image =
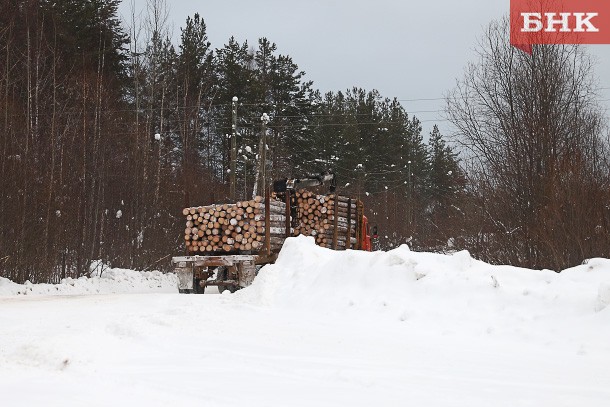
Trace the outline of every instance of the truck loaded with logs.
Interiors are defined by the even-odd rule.
[[[186,221],[184,235],[187,256],[173,257],[172,261],[181,293],[204,293],[206,286],[217,286],[221,293],[226,290],[233,292],[252,283],[260,266],[274,262],[286,238],[301,235],[312,236],[319,246],[337,250],[353,249],[371,251],[371,243],[368,223],[362,201],[335,194],[334,174],[327,173],[300,179],[287,179],[274,182],[273,189],[267,189],[264,197],[257,196],[250,200],[204,206],[186,208],[182,211]],[[331,193],[324,195],[315,194],[305,189],[321,185],[329,181]]]

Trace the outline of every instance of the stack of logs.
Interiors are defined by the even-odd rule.
[[[234,204],[213,205],[209,206],[185,208],[182,213],[186,218],[185,241],[188,251],[196,254],[203,252],[209,254],[221,252],[225,253],[251,251],[259,251],[265,248],[266,222],[269,222],[270,236],[270,248],[275,251],[280,248],[286,237],[286,207],[284,201],[270,200],[270,213],[266,215],[264,198],[257,196],[251,201],[240,201]]]
[[[337,195],[316,195],[309,191],[304,190],[300,190],[296,193],[297,205],[297,216],[298,224],[294,231],[294,236],[302,234],[308,236],[314,236],[318,245],[322,247],[341,249],[346,249],[347,235],[349,231],[350,238],[350,248],[354,248],[356,232],[356,202],[348,198]],[[336,245],[332,244],[336,238]],[[335,234],[335,224],[337,229]]]
[[[182,213],[186,217],[185,242],[188,251],[194,254],[203,253],[207,254],[258,251],[265,249],[266,222],[269,222],[270,248],[274,252],[280,249],[286,237],[286,203],[273,196],[270,201],[270,213],[266,215],[264,198],[257,196],[253,200],[227,204],[185,208]],[[316,195],[309,191],[299,190],[294,197],[297,206],[296,219],[291,219],[292,226],[289,235],[296,236],[301,235],[314,236],[319,246],[336,249],[354,248],[357,224],[357,206],[355,201],[338,195]]]

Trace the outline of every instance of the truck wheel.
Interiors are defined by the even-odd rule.
[[[205,287],[202,287],[200,284],[201,279],[194,279],[193,286],[193,292],[196,294],[204,294],[205,290]]]
[[[226,286],[224,285],[219,285],[218,288],[220,294],[221,294],[225,291],[230,291],[228,292],[233,293],[237,291],[237,288],[233,285]]]

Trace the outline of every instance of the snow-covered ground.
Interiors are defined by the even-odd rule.
[[[22,284],[16,284],[5,278],[0,277],[0,296],[23,295],[71,295],[137,293],[175,293],[177,281],[175,275],[162,273],[157,271],[147,272],[140,272],[131,270],[106,268],[101,266],[93,269],[91,278],[83,277],[76,279],[69,278],[63,279],[60,284],[33,284],[29,282]]]
[[[66,281],[61,286],[17,285],[0,278],[0,406],[106,406],[110,405],[175,406],[486,406],[608,406],[610,395],[610,260],[597,259],[559,274],[483,264],[463,252],[451,256],[410,252],[405,246],[386,253],[336,252],[316,247],[309,238],[288,239],[276,264],[263,268],[252,286],[232,295],[177,295],[173,276],[108,269],[101,277]]]

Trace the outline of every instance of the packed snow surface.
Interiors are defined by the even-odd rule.
[[[253,285],[234,294],[212,295],[177,295],[174,276],[112,269],[93,278],[65,281],[58,286],[17,285],[0,278],[0,393],[3,406],[41,405],[74,406],[140,405],[145,406],[438,406],[607,406],[610,399],[610,260],[596,259],[562,272],[526,270],[507,266],[492,266],[472,259],[466,251],[450,255],[411,252],[404,246],[389,252],[336,252],[315,246],[310,238],[288,239],[276,263],[262,268]]]

